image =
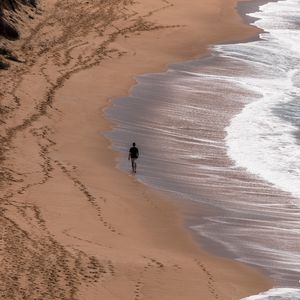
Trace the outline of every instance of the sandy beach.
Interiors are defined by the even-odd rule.
[[[87,299],[165,299],[238,299],[270,288],[272,283],[255,269],[228,259],[212,256],[201,250],[184,226],[180,211],[166,195],[152,190],[137,182],[134,177],[118,170],[115,165],[117,155],[103,134],[113,127],[103,116],[103,110],[114,97],[126,95],[134,82],[134,75],[164,70],[168,64],[207,54],[208,44],[248,39],[256,33],[256,29],[243,23],[234,9],[236,0],[192,1],[175,0],[113,1],[43,1],[30,23],[23,21],[20,26],[21,38],[17,42],[1,41],[6,47],[10,47],[23,63],[14,62],[9,69],[1,72],[1,178],[0,269],[1,283],[0,300],[25,299]]]

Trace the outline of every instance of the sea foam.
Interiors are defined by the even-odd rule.
[[[247,297],[240,300],[299,300],[300,298],[300,290],[298,289],[283,288],[279,288],[277,289],[270,289],[269,291],[262,293],[258,295]]]
[[[300,17],[300,0],[289,0],[285,1],[272,2],[262,6],[259,12],[250,15],[259,19],[254,24],[266,31],[260,35],[261,41],[254,42],[241,45],[226,45],[218,47],[219,51],[228,57],[244,60],[255,68],[258,76],[244,79],[243,84],[246,89],[254,91],[261,96],[257,100],[248,104],[239,115],[233,118],[227,129],[226,143],[228,147],[228,155],[235,161],[237,166],[242,167],[268,181],[283,190],[289,192],[295,197],[300,199],[300,149],[299,145],[300,95],[300,34],[298,21]]]

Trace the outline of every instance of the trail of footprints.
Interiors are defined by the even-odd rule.
[[[161,262],[155,258],[143,256],[143,258],[147,260],[148,262],[143,269],[143,270],[140,275],[140,279],[136,282],[135,286],[134,295],[135,293],[134,300],[139,300],[143,297],[141,290],[144,284],[143,278],[146,272],[153,268],[155,268],[161,271],[163,271],[166,266]],[[197,265],[201,270],[205,275],[207,279],[208,289],[210,293],[213,297],[215,299],[220,299],[217,290],[215,286],[215,280],[211,273],[209,272],[205,266],[200,260],[196,259],[195,260],[196,265]],[[178,271],[183,270],[181,266],[175,263],[172,267],[176,270]]]
[[[83,238],[81,238],[77,236],[70,234],[69,231],[71,229],[67,229],[63,231],[64,234],[69,237],[73,239],[75,239],[81,241],[85,243],[87,243],[99,246],[103,248],[111,248],[109,249],[113,248],[110,246],[106,246],[108,245],[101,244],[97,242],[93,241]]]
[[[121,234],[112,224],[105,220],[102,210],[101,206],[97,203],[97,201],[96,197],[91,194],[88,190],[88,189],[79,179],[72,175],[70,171],[60,162],[57,160],[53,161],[60,167],[62,171],[74,184],[83,194],[89,203],[93,206],[97,213],[97,216],[104,226],[106,228],[111,231],[111,232],[116,234],[121,235]],[[104,202],[107,200],[101,196],[97,198],[99,198]]]
[[[218,294],[215,285],[214,287],[215,280],[211,273],[209,272],[203,263],[201,263],[201,261],[197,259],[195,259],[196,264],[199,266],[199,267],[204,273],[207,276],[208,280],[208,289],[211,294],[215,299],[219,299],[219,295]]]
[[[143,278],[146,272],[147,272],[152,269],[157,269],[155,270],[163,271],[163,270],[165,266],[164,264],[156,259],[151,257],[143,256],[144,259],[147,260],[147,263],[140,274],[140,279],[136,282],[134,292],[134,300],[140,300],[143,296],[141,290],[144,284]]]

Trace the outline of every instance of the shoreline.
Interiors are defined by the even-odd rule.
[[[145,182],[139,178],[139,182],[149,188],[160,192],[168,198],[171,198],[171,204],[174,203],[176,207],[178,207],[183,219],[184,226],[192,237],[196,244],[203,248],[203,243],[206,244],[204,252],[209,252],[212,250],[213,255],[227,259],[236,261],[234,255],[228,250],[223,247],[219,251],[218,249],[220,245],[216,242],[202,236],[199,236],[194,229],[190,228],[197,224],[196,218],[205,214],[200,210],[205,208],[201,203],[197,203],[197,201],[189,199],[186,201],[181,199],[183,196],[176,196],[176,191],[170,191],[161,189],[153,184]],[[255,18],[247,16],[246,14],[258,11],[259,7],[269,2],[275,1],[277,0],[241,0],[236,2],[236,10],[244,23],[255,29],[256,33],[249,37],[235,41],[228,40],[215,43],[212,46],[227,44],[244,43],[259,40],[259,36],[263,31],[250,23],[256,20]],[[171,65],[179,65],[185,62],[191,62],[195,60],[201,61],[212,58],[211,54],[210,45],[208,45],[207,50],[198,56],[191,58],[186,61],[173,62],[166,66],[166,69],[151,73],[146,73],[138,74],[137,76],[151,75],[156,73],[160,74],[169,71]],[[257,269],[268,277],[270,276],[267,271],[260,267],[245,263],[242,263]],[[138,86],[139,82],[135,81],[135,84],[131,86],[126,96],[120,98],[132,97],[131,90]],[[116,166],[123,174],[128,174],[120,164],[120,160],[116,160]],[[105,116],[113,125],[109,132],[113,132],[113,128],[119,124],[114,122],[109,116]],[[113,148],[111,144],[113,139],[108,137],[110,147],[120,155],[122,154],[117,148]],[[108,108],[120,97],[116,97],[104,110]]]
[[[141,180],[139,180],[139,184],[144,185],[147,189],[160,193],[163,200],[172,205],[171,206],[175,205],[175,209],[179,209],[179,219],[184,231],[189,235],[196,246],[204,255],[208,254],[210,249],[214,249],[212,257],[220,258],[228,261],[229,263],[234,261],[242,266],[249,267],[257,271],[266,278],[270,278],[268,273],[260,267],[235,260],[232,255],[224,254],[224,249],[217,251],[215,246],[208,246],[203,248],[203,242],[208,240],[206,238],[200,237],[196,233],[190,226],[195,223],[193,215],[201,215],[200,211],[201,209],[199,204],[191,200],[187,202],[184,202],[175,196],[175,192],[164,191],[154,186],[149,185]],[[250,23],[257,19],[246,15],[248,13],[256,12],[260,6],[272,1],[278,1],[276,0],[237,0],[235,9],[241,18],[243,23],[254,29],[255,33],[246,38],[240,38],[237,40],[231,41],[231,39],[222,40],[207,46],[205,50],[198,54],[187,58],[187,60],[174,61],[166,65],[161,69],[156,70],[152,72],[140,73],[133,77],[155,73],[162,73],[168,71],[170,65],[177,64],[186,61],[200,60],[211,57],[210,46],[235,43],[246,43],[251,41],[260,40],[259,36],[263,31]],[[104,116],[111,125],[109,132],[111,132],[116,125],[115,122],[108,117],[106,117],[104,112]],[[130,90],[135,86],[139,84],[134,78],[134,84],[131,84],[126,95],[130,95]],[[121,153],[117,149],[113,149],[112,146],[111,138],[108,137],[110,148],[117,152],[117,158]],[[116,159],[116,168],[127,176],[129,174],[119,166]],[[104,109],[105,110],[112,105],[114,100],[121,97],[116,95]],[[269,280],[269,288],[271,289],[273,286]],[[215,242],[209,241],[210,245]],[[122,97],[126,97],[124,94]],[[265,290],[259,292],[265,292]],[[189,217],[190,221],[187,220]]]
[[[188,225],[195,225],[194,228],[202,238],[197,239],[208,252],[246,261],[260,269],[274,279],[278,286],[298,286],[297,273],[288,268],[279,268],[275,255],[261,260],[268,251],[262,251],[269,248],[270,254],[277,247],[272,241],[277,239],[260,237],[261,247],[254,248],[258,238],[259,232],[264,232],[263,227],[260,227],[260,222],[264,222],[258,208],[255,212],[255,207],[263,203],[270,208],[277,203],[289,203],[289,195],[277,189],[273,189],[267,181],[258,179],[239,168],[239,171],[229,173],[237,180],[233,180],[230,194],[234,200],[224,197],[223,206],[234,202],[236,207],[228,205],[235,211],[241,213],[241,221],[244,215],[245,225],[240,224],[234,221],[236,215],[228,213],[227,217],[222,218],[223,214],[218,215],[218,203],[212,213],[205,203],[210,201],[221,200],[223,195],[229,192],[229,183],[223,194],[217,194],[217,181],[208,181],[216,187],[210,191],[220,197],[208,197],[205,185],[200,178],[195,181],[200,187],[193,189],[193,174],[201,174],[203,178],[215,173],[206,172],[206,168],[217,166],[222,168],[223,164],[210,164],[208,154],[208,161],[200,160],[204,165],[204,169],[189,168],[189,164],[197,164],[197,159],[187,159],[189,148],[185,148],[185,139],[193,144],[195,153],[203,153],[202,158],[206,157],[207,149],[199,147],[193,143],[194,138],[201,139],[201,130],[209,131],[209,126],[205,126],[196,120],[204,118],[204,124],[207,120],[203,114],[191,114],[191,118],[194,122],[180,122],[180,116],[189,116],[189,106],[198,108],[196,99],[207,98],[205,93],[207,81],[200,78],[207,73],[216,77],[226,75],[226,66],[231,66],[218,59],[218,45],[214,62],[214,57],[207,56],[203,59],[196,59],[170,65],[167,72],[141,75],[137,77],[138,84],[131,89],[129,95],[115,100],[114,104],[116,107],[108,110],[108,119],[115,120],[118,125],[110,136],[114,143],[114,149],[126,154],[126,142],[131,139],[131,132],[137,131],[137,139],[143,147],[145,158],[144,165],[140,172],[141,181],[148,182],[148,186],[164,190],[172,190],[170,194],[176,198],[176,192],[185,193],[197,202],[197,194],[205,197],[199,197],[200,208],[196,214],[193,208],[188,211],[186,202],[182,204],[184,210],[189,212],[184,214],[186,219],[190,220],[191,211],[196,217],[195,222],[188,223]],[[208,101],[201,102],[199,107],[204,107],[209,117],[212,106],[225,109],[226,113],[220,113],[220,119],[226,118],[226,122],[220,122],[222,128],[226,128],[233,116],[237,115],[244,106],[244,102],[229,101],[224,107],[221,103],[225,97],[218,97],[221,91],[217,89],[215,95],[222,101],[218,100],[219,105],[208,105]],[[224,221],[224,227],[221,232],[228,233],[228,240],[217,231],[218,227],[213,225],[215,219],[215,224]],[[228,156],[223,153],[222,158],[227,169],[234,165],[229,160]],[[138,118],[136,124],[130,124],[130,119],[139,114],[144,115],[144,119]],[[240,195],[233,185],[244,181],[250,183],[241,186]],[[192,126],[200,131],[200,134],[190,134],[183,129],[190,129]],[[214,74],[209,66],[222,68],[224,72]],[[163,145],[164,152],[159,156],[155,154],[158,149],[155,145]],[[126,170],[126,162],[123,158],[118,164],[122,170]],[[225,49],[222,53],[222,44],[220,54],[224,53],[226,58],[226,47],[234,50],[236,45],[225,45]],[[234,112],[228,116],[228,107],[234,105]],[[212,131],[220,132],[220,126],[212,126]],[[267,220],[270,222],[268,227],[272,229],[272,213]],[[242,231],[247,232],[247,227],[252,234],[243,237]],[[220,158],[217,152],[212,151],[210,158],[214,153],[217,162]],[[209,240],[220,241],[225,247],[215,247],[219,244]],[[251,48],[253,43],[241,45],[247,49]],[[288,250],[281,258],[288,261]],[[244,242],[245,247],[237,240],[240,235]],[[197,216],[203,216],[202,221],[197,223]],[[252,207],[247,210],[247,203],[253,203]],[[214,137],[213,134],[204,136],[209,139]],[[222,183],[226,179],[230,179],[231,176],[224,176]],[[277,235],[275,229],[269,236]],[[174,178],[181,178],[184,185]],[[257,228],[257,236],[251,228]],[[238,94],[238,95],[246,98],[246,94]],[[254,194],[252,198],[245,194]],[[243,204],[245,204],[245,213],[243,213]],[[227,247],[233,251],[223,250]],[[197,84],[204,87],[196,88]],[[183,133],[187,133],[183,140]],[[275,214],[280,212],[271,210]],[[238,226],[236,233],[234,226]],[[192,92],[179,92],[186,90]],[[236,256],[233,252],[241,254]],[[214,112],[218,115],[218,109]],[[125,110],[125,116],[121,115]],[[289,215],[285,216],[289,221]],[[162,104],[158,102],[161,98]],[[241,204],[240,209],[236,208]],[[157,104],[157,108],[152,109]],[[180,163],[175,162],[179,159]],[[273,200],[269,201],[271,196]],[[185,166],[184,170],[181,165]]]
[[[272,2],[276,2],[280,0],[245,0],[243,1],[238,1],[237,6],[237,8],[236,8],[241,16],[245,22],[246,23],[250,25],[250,23],[251,23],[258,19],[257,18],[249,16],[246,15],[248,14],[257,12],[259,7],[263,5]]]
[[[147,22],[132,26],[133,30],[143,28],[137,35],[127,38],[131,31],[110,41],[110,52],[99,52],[105,59],[84,65],[79,69],[74,61],[82,61],[81,53],[89,52],[89,48],[81,51],[69,49],[64,62],[69,70],[61,79],[59,66],[52,63],[62,58],[61,49],[47,50],[49,54],[46,60],[37,54],[36,61],[26,72],[26,79],[21,77],[18,92],[28,91],[20,96],[23,101],[12,122],[22,117],[25,125],[13,125],[16,130],[13,143],[14,158],[10,157],[10,163],[17,171],[24,168],[27,172],[22,181],[9,188],[15,203],[28,205],[24,211],[15,209],[8,198],[7,207],[10,220],[32,234],[30,240],[21,235],[22,245],[26,245],[26,256],[22,258],[22,253],[14,252],[19,264],[34,267],[32,262],[37,254],[29,251],[32,240],[48,253],[56,264],[54,274],[57,281],[55,287],[51,284],[53,280],[45,275],[41,284],[36,277],[31,278],[31,284],[38,284],[40,291],[47,290],[45,299],[61,299],[75,292],[86,299],[98,299],[100,294],[107,299],[152,297],[158,299],[198,299],[199,294],[208,299],[236,299],[267,289],[272,284],[261,273],[250,267],[228,259],[211,256],[202,251],[184,227],[182,217],[173,203],[160,193],[150,190],[115,168],[115,159],[118,155],[110,150],[111,143],[102,135],[114,126],[103,118],[103,109],[116,97],[127,93],[134,80],[133,75],[164,69],[169,63],[192,58],[207,53],[207,46],[219,40],[233,38],[238,40],[242,37],[253,34],[254,29],[240,24],[239,18],[233,10],[234,1],[229,1],[219,16],[215,9],[222,3],[218,1],[212,5],[192,3],[187,9],[183,0],[177,0],[175,5],[158,10],[150,0],[134,9],[142,16],[149,14],[151,22],[162,24],[162,31],[149,28]],[[50,107],[45,109],[42,104],[31,107],[33,95],[44,98],[45,89],[50,100]],[[101,40],[102,36],[88,36],[86,43],[96,48],[93,38]],[[49,266],[35,265],[39,273],[48,274]],[[30,89],[26,80],[38,82],[40,86]],[[179,26],[175,22],[180,16],[189,25]],[[227,31],[220,33],[212,25],[224,28],[225,19]],[[43,36],[43,31],[35,33],[33,43]],[[126,28],[127,20],[119,19],[117,25]],[[200,17],[210,19],[202,21],[201,31],[197,32]],[[185,38],[184,43],[178,45],[178,35]],[[208,34],[206,26],[215,31],[214,35]],[[31,110],[35,117],[29,125]],[[106,36],[112,39],[112,34],[109,30]],[[25,274],[19,273],[20,278],[27,278]],[[80,46],[85,48],[83,36]],[[229,15],[218,21],[224,13]],[[10,272],[18,272],[8,266]],[[86,283],[79,287],[76,282]],[[160,0],[154,3],[161,7]],[[116,74],[119,83],[116,87]],[[61,259],[65,262],[61,268]],[[236,29],[237,23],[242,28]],[[16,296],[21,291],[15,290]]]

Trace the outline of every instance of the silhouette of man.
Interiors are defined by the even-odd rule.
[[[133,173],[136,173],[137,163],[136,165],[136,160],[137,160],[139,156],[139,152],[138,148],[137,148],[135,143],[133,143],[131,148],[129,150],[128,160],[131,160],[132,170]]]

